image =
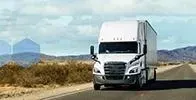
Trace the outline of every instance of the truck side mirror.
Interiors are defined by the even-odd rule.
[[[143,52],[145,54],[147,54],[147,45],[144,45]]]
[[[102,62],[98,61],[98,59],[96,55],[94,53],[94,46],[90,46],[90,50],[91,58],[92,59],[97,62],[100,63]]]
[[[137,55],[135,58],[136,60],[140,59],[141,55]]]
[[[94,46],[90,46],[90,54],[93,55],[94,55]]]

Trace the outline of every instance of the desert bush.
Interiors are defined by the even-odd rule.
[[[63,85],[71,83],[79,83],[90,82],[92,79],[92,66],[93,65],[75,61],[68,61],[67,64],[61,65],[57,63],[47,64],[35,64],[30,66],[26,68],[24,68],[20,66],[15,64],[11,65],[4,65],[4,66],[0,68],[0,84],[7,84],[20,86],[29,87],[36,87],[41,85],[45,85],[56,84]]]
[[[158,61],[157,66],[162,66],[175,65],[179,65],[181,63],[179,62],[159,62]]]
[[[181,63],[178,62],[169,62],[168,65],[177,65]]]
[[[191,61],[188,63],[192,64],[196,64],[196,61]]]
[[[164,62],[163,62],[159,62],[158,61],[157,66],[167,66],[169,64]]]
[[[9,84],[7,83],[11,84],[15,84],[17,81],[17,79],[20,73],[24,68],[18,65],[14,64],[8,64],[6,65],[2,66],[4,67],[0,67],[0,83],[3,84]]]

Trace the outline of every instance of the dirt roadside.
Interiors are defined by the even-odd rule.
[[[171,69],[182,66],[184,64],[178,64],[180,65],[175,65],[163,66],[158,67],[156,71],[158,72],[156,73],[162,73]]]
[[[92,83],[87,83],[85,84],[73,85],[61,87],[53,88],[39,88],[35,89],[31,88],[26,89],[28,88],[12,87],[0,87],[0,94],[1,100],[32,100],[47,99],[62,95],[66,95],[75,93],[80,92],[87,90],[93,89],[92,88]],[[171,69],[174,68],[181,66],[182,65],[174,65],[170,66],[158,67],[157,72],[157,73],[161,73]],[[2,96],[4,97],[1,97]]]
[[[196,65],[190,64],[189,64],[191,68],[192,68],[195,73],[196,73]]]

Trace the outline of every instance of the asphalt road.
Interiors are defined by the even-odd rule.
[[[140,91],[133,89],[132,89],[129,87],[109,88],[102,88],[102,90],[100,91],[96,91],[92,90],[86,91],[79,93],[74,94],[60,97],[53,100],[196,100],[196,75],[190,67],[189,65],[183,65],[183,66],[176,68],[170,70],[166,72],[158,74],[157,77],[158,78],[156,82],[150,85],[145,87],[141,90]]]

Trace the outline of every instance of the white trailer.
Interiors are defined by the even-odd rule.
[[[90,46],[90,52],[94,61],[96,61],[93,68],[93,78],[94,90],[99,90],[101,86],[102,85],[106,86],[121,85],[134,85],[140,88],[145,84],[156,81],[156,74],[157,52],[157,34],[148,21],[144,20],[134,20],[130,21],[119,21],[107,22],[103,23],[103,24],[100,31],[98,42],[98,48],[96,56],[94,53],[94,46]]]

